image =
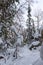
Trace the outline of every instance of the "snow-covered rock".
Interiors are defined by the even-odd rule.
[[[31,43],[33,44],[32,45],[36,46],[39,45],[40,42],[39,41],[35,41]]]
[[[39,41],[34,41],[29,45],[29,49],[32,50],[34,48],[35,50],[37,46],[38,47],[41,45]]]

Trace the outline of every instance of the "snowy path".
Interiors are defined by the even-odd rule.
[[[13,57],[11,55],[10,58],[5,62],[7,63],[5,63],[1,61],[0,64],[1,65],[33,65],[33,63],[37,61],[39,59],[40,55],[39,56],[40,53],[39,52],[35,50],[36,51],[30,51],[28,48],[28,46],[23,46],[25,47],[20,48],[19,55],[21,56],[17,59],[12,61]]]
[[[37,51],[33,52],[35,51],[28,51],[30,50],[26,47],[22,48],[23,52],[22,50],[23,53],[22,54],[23,58],[16,60],[17,61],[13,64],[16,65],[31,65],[36,61],[38,60],[40,56],[39,57],[39,52]]]
[[[33,65],[43,65],[43,59],[42,61],[40,57],[36,62],[35,61]]]

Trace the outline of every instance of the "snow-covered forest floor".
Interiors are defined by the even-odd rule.
[[[0,65],[34,65],[34,63],[38,62],[36,61],[40,59],[40,51],[38,50],[34,50],[30,51],[28,46],[26,44],[24,47],[20,47],[19,50],[18,54],[18,58],[16,60],[12,55],[8,57],[10,58],[7,59],[7,55],[5,59],[0,60]],[[5,60],[6,58],[6,62]]]

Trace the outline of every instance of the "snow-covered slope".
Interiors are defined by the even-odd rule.
[[[33,63],[33,65],[43,65],[43,62],[40,57],[36,62]]]
[[[29,50],[27,44],[26,46],[19,48],[19,51],[18,55],[19,55],[18,59],[14,59],[11,55],[9,59],[6,59],[6,64],[4,60],[1,60],[0,63],[2,65],[31,65],[39,59],[40,57],[39,51],[35,50],[37,51],[31,51]]]
[[[30,51],[26,45],[25,47],[21,49],[20,53],[21,53],[21,58],[18,58],[14,64],[15,65],[32,65],[35,61],[39,59],[40,56],[38,51]],[[22,51],[23,52],[21,52],[21,51]]]

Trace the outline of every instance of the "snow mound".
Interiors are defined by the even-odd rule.
[[[33,44],[34,46],[39,44],[41,42],[37,41],[32,42],[32,46]]]
[[[41,45],[39,41],[35,41],[33,42],[29,45],[29,48],[30,50],[35,49],[35,50],[39,48],[40,51],[40,45]]]

